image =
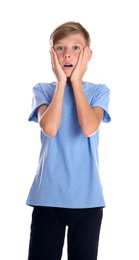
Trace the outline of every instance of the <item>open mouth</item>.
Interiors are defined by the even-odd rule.
[[[64,67],[73,67],[73,65],[71,64],[65,64]]]

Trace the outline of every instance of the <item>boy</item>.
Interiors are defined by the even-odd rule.
[[[62,255],[66,225],[68,228],[68,260],[97,260],[99,237],[103,211],[105,203],[99,176],[98,153],[99,129],[101,122],[109,122],[111,120],[108,109],[110,91],[105,84],[95,84],[83,81],[83,77],[87,69],[88,62],[91,58],[92,54],[90,47],[90,37],[88,32],[80,23],[74,22],[67,22],[57,27],[53,32],[50,37],[51,50],[50,50],[52,69],[58,81],[49,83],[38,83],[33,89],[33,96],[32,111],[29,117],[29,121],[34,121],[39,123],[41,130],[41,148],[37,172],[35,177],[27,199],[27,204],[33,207],[31,230],[30,239],[28,260],[60,260]]]

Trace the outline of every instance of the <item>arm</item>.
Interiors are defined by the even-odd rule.
[[[61,67],[60,66],[55,53],[54,53],[52,49],[50,53],[51,55],[52,69],[56,75],[58,81],[56,89],[51,103],[48,108],[46,105],[41,105],[38,109],[38,116],[39,124],[42,130],[45,135],[51,138],[55,136],[59,128],[61,120],[62,114],[62,109],[64,93],[66,82],[66,77]]]
[[[89,136],[96,132],[98,129],[103,117],[104,113],[103,109],[99,107],[97,107],[91,108],[89,104],[82,88],[82,79],[85,72],[86,71],[88,62],[91,57],[90,49],[86,46],[83,51],[80,54],[78,62],[75,69],[70,77],[72,85],[75,99],[78,117],[79,123],[81,127],[82,131],[85,136]]]
[[[39,124],[42,130],[45,135],[51,138],[55,136],[57,132],[60,125],[62,113],[62,107],[64,92],[64,87],[62,84],[58,84],[53,98],[51,103],[48,108],[46,105],[41,105],[38,109],[38,116]]]
[[[81,127],[82,131],[85,136],[89,136],[96,132],[98,129],[102,120],[104,114],[104,110],[102,108],[98,107],[91,108],[87,100],[83,90],[81,84],[75,84],[73,88],[77,111],[79,123]]]

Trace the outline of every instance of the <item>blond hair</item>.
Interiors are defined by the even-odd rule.
[[[85,40],[87,45],[90,46],[90,42],[91,42],[89,33],[88,32],[82,25],[78,22],[69,21],[69,22],[64,23],[60,25],[51,33],[50,38],[50,44],[52,48],[56,43],[57,42],[62,39],[73,34],[79,33],[80,34],[84,37]]]

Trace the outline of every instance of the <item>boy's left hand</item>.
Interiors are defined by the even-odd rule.
[[[82,80],[85,73],[87,69],[88,62],[90,58],[91,53],[90,55],[90,53],[91,51],[87,45],[80,53],[78,61],[75,68],[74,69],[71,75],[70,80],[72,84],[75,83],[82,83]]]

